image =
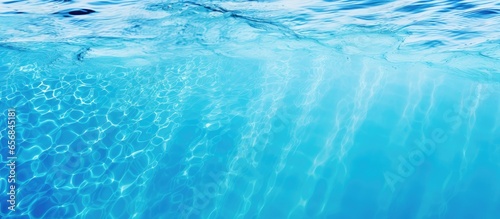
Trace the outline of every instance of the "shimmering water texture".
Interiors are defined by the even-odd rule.
[[[17,113],[17,205],[15,213],[7,210],[8,166],[0,165],[0,218],[155,218],[266,219],[325,218],[332,219],[403,218],[500,219],[500,3],[492,1],[235,1],[176,2],[172,1],[19,1],[3,1],[0,5],[0,56],[1,160],[7,163],[7,108],[14,107]]]

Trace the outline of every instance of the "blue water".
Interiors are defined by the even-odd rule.
[[[401,218],[500,219],[500,2],[475,0],[407,1],[343,0],[196,1],[38,0],[1,0],[0,5],[0,130],[2,163],[8,163],[7,108],[16,108],[16,211],[8,210],[9,166],[0,165],[0,218],[155,218],[268,219],[323,218],[334,219]]]

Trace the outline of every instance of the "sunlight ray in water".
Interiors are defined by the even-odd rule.
[[[500,172],[500,4],[494,1],[463,0],[403,1],[260,0],[206,1],[148,0],[144,1],[52,0],[0,1],[0,104],[2,110],[0,135],[2,146],[0,156],[6,165],[0,166],[0,218],[271,218],[497,218],[500,214]]]

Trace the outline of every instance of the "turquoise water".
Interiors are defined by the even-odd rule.
[[[500,219],[500,1],[315,1],[281,0],[259,1],[97,1],[1,0],[0,5],[0,58],[1,160],[8,164],[8,108],[16,108],[16,209],[9,211],[9,166],[0,166],[0,218],[229,218],[329,218],[403,218]]]

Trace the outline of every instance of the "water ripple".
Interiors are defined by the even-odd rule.
[[[454,0],[357,1],[309,0],[217,1],[45,0],[0,2],[0,108],[16,107],[17,113],[18,164],[17,179],[19,202],[15,213],[6,208],[7,193],[1,193],[0,217],[41,218],[399,218],[495,218],[499,213],[500,189],[493,183],[499,181],[500,137],[500,32],[499,3],[492,1]],[[7,191],[9,166],[1,165],[0,190]],[[1,147],[0,156],[4,161],[9,148]],[[2,128],[0,138],[5,139],[7,132]]]

